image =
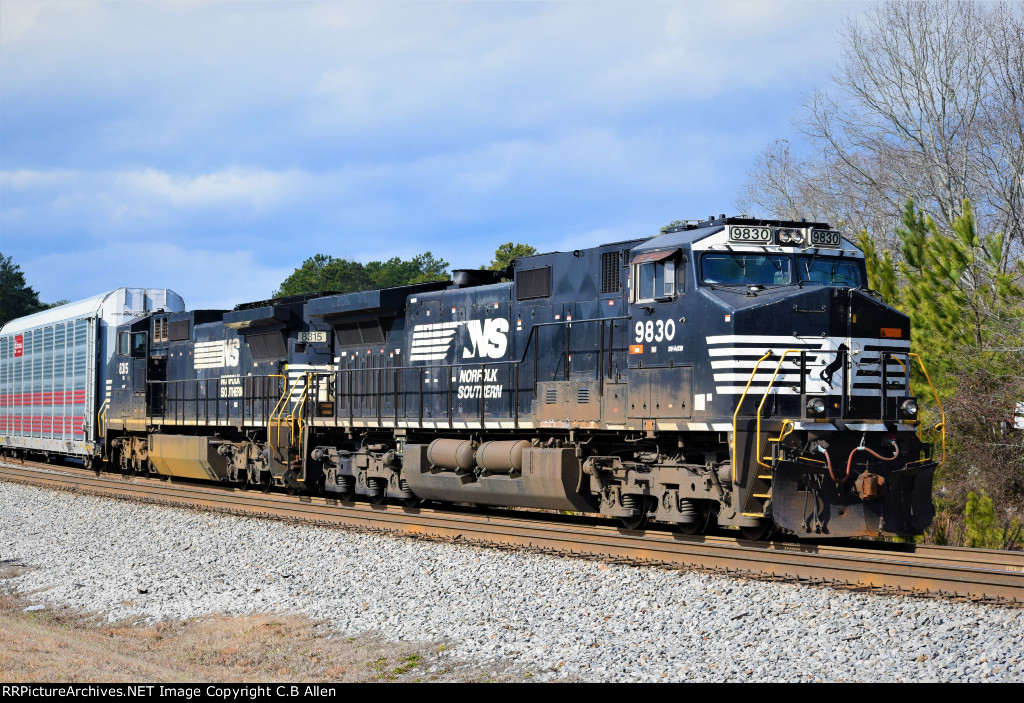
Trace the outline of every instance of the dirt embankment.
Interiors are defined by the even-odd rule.
[[[491,669],[447,660],[443,644],[390,642],[379,636],[339,637],[305,617],[263,614],[230,617],[218,616],[193,620],[152,624],[130,623],[107,623],[86,614],[63,609],[31,609],[31,601],[5,587],[8,579],[19,574],[20,566],[0,562],[0,669],[6,682],[279,682],[514,681],[530,680],[529,672]]]

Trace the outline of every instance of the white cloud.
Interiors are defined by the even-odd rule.
[[[637,222],[630,225],[625,225],[613,228],[599,228],[571,234],[563,238],[556,243],[552,250],[569,251],[591,247],[603,244],[629,240],[649,236],[658,232],[645,231],[644,223]]]
[[[317,251],[364,261],[397,255],[407,257],[429,249],[458,266],[474,266],[489,260],[497,243],[511,238],[554,249],[567,231],[591,231],[608,210],[621,210],[615,221],[600,220],[613,228],[649,217],[648,230],[689,212],[650,210],[651,202],[705,196],[727,180],[720,163],[705,152],[714,148],[728,157],[744,145],[711,134],[669,135],[648,132],[623,135],[607,128],[590,128],[548,136],[500,141],[478,148],[434,154],[410,160],[380,160],[316,173],[292,168],[281,170],[231,168],[213,172],[180,174],[152,169],[117,171],[36,171],[0,172],[0,193],[4,193],[0,224],[7,232],[18,233],[15,243],[23,250],[46,240],[76,250],[111,240],[174,241],[182,245],[203,247],[214,241],[228,249],[246,245],[255,250],[274,252],[293,267]]]
[[[297,169],[281,170],[228,168],[220,171],[190,175],[179,175],[148,168],[143,170],[112,171],[34,170],[0,171],[0,192],[6,192],[7,205],[0,214],[0,222],[12,227],[33,218],[58,216],[75,217],[82,228],[102,230],[105,226],[116,224],[120,227],[145,227],[155,219],[163,221],[212,209],[230,213],[234,216],[257,216],[283,208],[297,207],[303,200],[322,196],[325,185],[322,177]]]
[[[58,187],[65,187],[73,184],[80,179],[82,174],[73,170],[59,169],[44,171],[28,169],[0,171],[0,188],[19,190],[27,190]]]
[[[39,17],[44,9],[40,3],[28,2],[6,2],[0,9],[0,50],[6,49],[16,45],[26,37],[32,34],[37,26]]]
[[[227,251],[212,249],[192,249],[165,242],[133,242],[117,241],[82,251],[51,253],[20,263],[27,278],[46,301],[60,298],[77,299],[122,286],[169,288],[182,295],[189,308],[229,308],[239,303],[267,298],[294,268],[259,262],[252,251]]]
[[[262,170],[232,168],[221,171],[193,176],[176,176],[153,169],[113,174],[114,187],[122,187],[130,193],[166,201],[175,206],[230,206],[245,205],[258,212],[292,202],[296,196],[309,188],[315,180],[310,174],[294,169],[277,172]]]
[[[572,120],[589,120],[743,90],[819,70],[834,57],[833,43],[821,27],[844,13],[844,4],[793,2],[428,3],[386,2],[154,4],[37,3],[31,21],[17,20],[18,41],[6,46],[0,88],[11,97],[53,96],[89,91],[99,99],[134,98],[122,120],[142,111],[164,140],[167,123],[178,124],[177,145],[202,148],[187,141],[204,128],[261,130],[267,116],[283,109],[289,116],[273,126],[300,139],[312,129],[329,142],[347,143],[346,136],[385,138],[392,129],[414,134],[448,125],[465,138],[475,132],[533,127]],[[19,16],[21,3],[1,3],[3,18]],[[130,128],[126,137],[138,144]]]
[[[226,275],[228,288],[255,292],[233,265],[215,266],[212,259],[231,260],[275,280],[251,296],[263,296],[304,258],[319,252],[365,261],[431,251],[460,267],[489,261],[496,245],[513,239],[550,250],[651,233],[670,220],[726,210],[750,161],[794,108],[780,97],[824,74],[835,53],[831,27],[851,6],[808,2],[320,2],[57,3],[0,1],[0,99],[4,105],[0,213],[4,252],[22,262],[48,262],[32,269],[56,286],[86,279],[102,289],[128,284],[125,266],[109,267],[95,252],[117,258],[118,249],[175,242],[165,256],[191,282],[192,255],[214,289]]]

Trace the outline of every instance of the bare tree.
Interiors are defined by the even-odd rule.
[[[792,157],[787,143],[775,142],[756,162],[736,204],[754,214],[788,215],[796,210],[855,230],[866,229],[885,249],[896,250],[892,234],[906,200],[911,199],[933,216],[943,232],[949,232],[966,199],[974,203],[980,229],[1006,233],[1006,259],[1024,238],[1022,230],[1024,97],[1022,2],[987,5],[962,1],[928,2],[893,0],[873,6],[857,18],[848,19],[841,28],[842,60],[829,88],[813,92],[797,122],[812,151],[805,160]]]
[[[737,199],[736,204],[742,214],[768,213],[782,219],[816,218],[818,213],[810,212],[802,190],[806,177],[808,164],[793,157],[788,140],[777,140],[758,156],[749,178]]]
[[[986,19],[983,27],[990,53],[991,98],[981,105],[977,140],[987,147],[973,154],[972,172],[977,176],[977,190],[986,196],[981,204],[987,209],[998,213],[997,220],[1007,235],[1005,261],[1013,260],[1010,249],[1016,247],[1014,254],[1019,255],[1024,236],[1024,15],[1019,4],[1011,5],[1001,3]]]

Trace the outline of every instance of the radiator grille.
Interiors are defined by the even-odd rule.
[[[518,271],[515,278],[517,300],[522,300],[534,298],[547,297],[551,295],[551,267],[545,267],[537,269]]]
[[[188,319],[171,322],[169,325],[169,341],[180,341],[189,339],[189,322]]]
[[[601,276],[602,286],[601,290],[602,294],[612,293],[617,292],[620,288],[620,271],[621,265],[620,251],[602,253],[602,272]]]

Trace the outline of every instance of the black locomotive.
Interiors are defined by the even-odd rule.
[[[155,313],[123,326],[107,370],[107,395],[100,412],[105,459],[128,470],[332,494],[346,501],[362,495],[375,503],[435,501],[597,513],[618,518],[630,529],[654,520],[693,534],[715,525],[737,527],[750,538],[764,538],[780,528],[801,537],[920,534],[932,521],[931,484],[938,457],[918,415],[911,380],[920,363],[911,352],[908,318],[881,302],[867,287],[863,254],[824,223],[721,218],[683,225],[659,236],[519,259],[506,272],[455,271],[452,281],[354,293],[287,298],[242,305],[231,311]]]

